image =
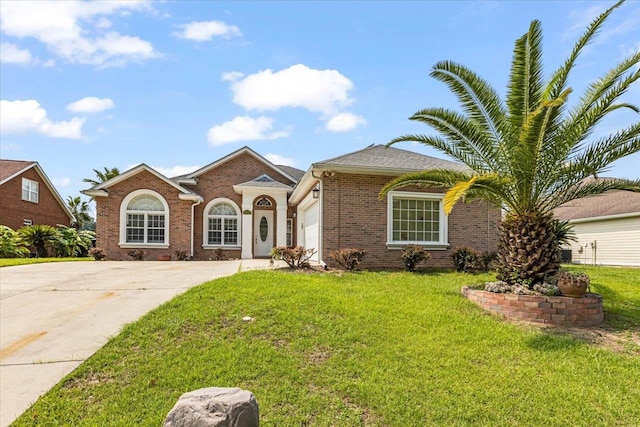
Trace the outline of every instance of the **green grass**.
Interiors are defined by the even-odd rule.
[[[261,426],[414,426],[435,425],[458,426],[597,426],[602,425],[635,426],[640,418],[640,356],[612,352],[566,334],[549,333],[539,328],[512,324],[484,312],[459,295],[460,286],[491,279],[492,275],[468,275],[453,273],[412,274],[402,273],[312,274],[254,271],[210,282],[187,292],[130,325],[20,417],[15,425],[158,426],[182,393],[208,386],[236,386],[253,391],[260,405]],[[591,269],[594,290],[609,291],[607,306],[615,315],[620,327],[637,328],[638,293],[637,276],[640,270]],[[255,318],[254,322],[242,322],[243,315]]]
[[[0,258],[0,268],[5,267],[20,265],[36,264],[41,263],[60,262],[83,261],[89,261],[94,259],[90,257],[48,257],[46,258]]]

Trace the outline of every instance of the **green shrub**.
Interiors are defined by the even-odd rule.
[[[0,224],[0,258],[21,258],[26,256],[30,253],[28,249],[21,245],[21,243],[17,233],[9,227]]]
[[[316,253],[315,249],[306,249],[301,246],[292,247],[282,246],[272,248],[271,253],[272,260],[283,260],[291,269],[302,268],[306,268],[310,266],[309,259]]]
[[[127,255],[133,258],[133,260],[137,261],[141,261],[146,257],[146,253],[141,249],[133,249],[129,251],[128,250]]]
[[[482,260],[480,254],[476,251],[470,248],[466,247],[457,247],[452,255],[453,260],[456,271],[461,272],[468,272],[477,271],[482,269]]]
[[[43,258],[48,256],[47,246],[52,245],[58,238],[58,232],[53,226],[37,224],[22,227],[18,231],[19,241],[24,245],[30,247],[35,247],[37,254],[37,256]]]
[[[353,271],[357,270],[359,265],[363,260],[366,256],[367,252],[363,249],[353,248],[344,248],[333,251],[331,251],[330,255],[336,262],[339,265],[346,270]]]
[[[426,261],[431,257],[427,250],[418,245],[412,244],[406,246],[402,249],[401,258],[405,267],[405,271],[414,272],[418,264]]]
[[[100,261],[106,258],[106,254],[105,254],[103,249],[97,247],[89,250],[89,255],[95,259],[96,261]]]

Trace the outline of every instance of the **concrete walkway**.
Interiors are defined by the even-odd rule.
[[[269,268],[269,260],[244,260],[238,261],[194,262],[161,262],[155,261],[129,262],[80,262],[39,264],[0,268],[0,426],[7,426],[34,402],[120,331],[123,325],[136,320],[149,311],[198,284],[244,270]]]

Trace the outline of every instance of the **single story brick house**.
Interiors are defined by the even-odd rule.
[[[452,267],[451,254],[457,246],[468,246],[482,252],[496,250],[500,209],[481,201],[457,205],[449,216],[444,214],[442,200],[444,191],[440,189],[414,188],[392,192],[381,201],[378,193],[385,183],[402,174],[433,168],[465,168],[459,164],[392,147],[373,145],[362,150],[313,164],[306,172],[291,167],[275,165],[248,147],[244,147],[192,173],[169,179],[143,163],[114,178],[82,192],[95,199],[97,207],[97,245],[103,249],[109,259],[125,260],[130,249],[143,249],[151,260],[160,255],[173,255],[176,250],[185,251],[196,260],[216,259],[221,250],[225,258],[267,258],[273,246],[298,245],[317,250],[313,260],[333,266],[330,251],[342,248],[353,247],[366,249],[368,253],[362,268],[401,268],[400,249],[410,243],[419,243],[431,252],[430,266]]]
[[[39,164],[34,161],[26,161],[1,159],[0,164],[0,224],[16,230],[25,225],[46,225],[55,226],[59,224],[69,226],[74,219],[73,215]]]
[[[571,258],[573,263],[582,264],[633,266],[640,267],[640,193],[617,190],[610,190],[600,195],[587,197],[571,201],[555,209],[554,213],[559,219],[567,220],[573,225],[576,241],[570,242]]]

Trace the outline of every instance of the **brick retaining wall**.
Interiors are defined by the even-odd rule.
[[[495,314],[501,314],[509,318],[541,323],[573,327],[597,326],[602,323],[604,319],[602,301],[602,295],[590,293],[583,297],[579,298],[556,296],[522,295],[495,293],[463,287],[461,292],[470,300],[482,308]]]

